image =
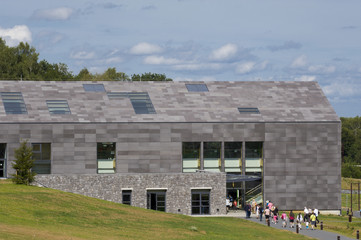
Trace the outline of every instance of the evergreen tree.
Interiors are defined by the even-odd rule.
[[[34,160],[32,158],[32,147],[28,146],[28,144],[26,140],[22,141],[19,148],[15,149],[15,159],[16,159],[12,165],[12,166],[16,172],[16,173],[12,175],[13,177],[13,182],[17,184],[24,184],[28,185],[32,182],[34,181],[34,176],[35,178],[36,173],[32,172],[31,169],[32,168],[34,164]]]

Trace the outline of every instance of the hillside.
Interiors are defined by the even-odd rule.
[[[0,180],[0,204],[1,208],[0,227],[0,239],[7,239],[238,239],[242,238],[247,239],[307,239],[304,237],[290,232],[277,230],[260,225],[255,225],[245,220],[232,218],[197,218],[180,215],[163,213],[114,203],[50,189],[31,186],[15,185],[7,180]]]

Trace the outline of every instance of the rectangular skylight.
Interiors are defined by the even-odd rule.
[[[188,90],[188,92],[207,92],[209,91],[206,84],[186,84],[186,86]]]
[[[260,112],[258,108],[238,108],[238,111],[241,113],[254,113],[259,114]]]
[[[1,95],[2,99],[6,114],[27,114],[27,111],[25,103],[21,92],[2,92]]]
[[[46,101],[50,114],[71,114],[68,104],[67,100],[48,100]]]
[[[133,106],[134,110],[136,114],[156,114],[156,112],[149,96],[147,92],[141,92],[137,93],[135,92],[131,92],[133,93],[128,93],[128,95]]]
[[[105,92],[105,89],[103,84],[83,84],[83,87],[86,92]]]
[[[127,92],[107,92],[108,98],[111,99],[127,98],[129,97]]]

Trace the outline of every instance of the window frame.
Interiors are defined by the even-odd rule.
[[[6,114],[28,114],[25,102],[23,97],[22,92],[0,92],[3,104],[5,111]]]
[[[191,192],[191,215],[210,215],[211,213],[211,190],[201,189],[192,189]],[[208,205],[205,205],[203,204],[202,195],[208,195]],[[193,195],[200,195],[199,200],[193,200]],[[195,213],[193,209],[197,209],[198,207],[199,213]],[[194,205],[195,201],[199,203],[199,205]],[[208,212],[206,214],[206,208]]]
[[[46,102],[48,109],[49,113],[53,115],[67,115],[71,114],[70,107],[69,109],[68,101],[66,100],[46,100]],[[60,110],[60,109],[64,109],[65,110]],[[63,105],[63,107],[61,106],[59,105]],[[52,105],[54,106],[49,106]],[[57,105],[59,106],[56,106]]]
[[[41,143],[35,142],[37,143],[31,143],[32,149],[33,149],[32,152],[34,161],[34,165],[32,169],[32,171],[36,172],[38,174],[51,174],[52,170],[52,162],[51,143]],[[49,165],[49,172],[43,173],[41,173],[37,172],[36,167],[36,165]],[[44,159],[43,155],[44,155],[43,149],[45,144],[48,144],[49,146],[49,159]],[[34,156],[36,154],[40,154],[41,158],[42,159],[35,159]],[[39,145],[39,150],[34,150],[34,146],[36,146]],[[35,170],[34,168],[35,166]]]

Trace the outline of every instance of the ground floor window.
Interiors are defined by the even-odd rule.
[[[116,152],[116,143],[106,142],[102,142],[104,143],[97,143],[97,172],[100,173],[115,173],[116,167],[115,150]]]
[[[210,191],[208,190],[192,190],[192,215],[206,215],[210,214]]]
[[[122,190],[122,204],[132,205],[131,204],[131,199],[132,191],[130,190]]]
[[[147,192],[147,209],[158,210],[156,211],[161,211],[165,212],[166,210],[166,192],[165,190],[161,190],[157,191],[152,190]]]
[[[51,172],[51,144],[49,143],[32,143],[33,153],[34,165],[32,169],[32,171],[38,174],[50,174]]]
[[[0,143],[0,178],[5,177],[6,177],[6,165],[5,167],[6,161],[6,143]]]

